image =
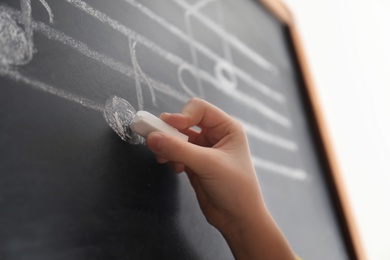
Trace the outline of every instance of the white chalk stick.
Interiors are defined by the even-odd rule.
[[[166,133],[183,140],[188,142],[188,136],[183,134],[173,127],[152,114],[146,111],[141,111],[137,112],[132,121],[130,125],[131,130],[136,133],[146,138],[148,134],[154,131],[158,131]]]

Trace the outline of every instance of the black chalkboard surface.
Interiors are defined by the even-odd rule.
[[[178,112],[190,97],[201,97],[218,106],[241,121],[247,132],[256,169],[268,207],[296,253],[305,259],[347,259],[349,254],[325,177],[327,171],[323,165],[302,93],[302,82],[291,51],[291,44],[286,35],[286,28],[265,7],[254,1],[217,0],[213,1],[185,0],[150,1],[142,0],[6,0],[1,0],[0,8],[0,259],[233,259],[232,255],[222,236],[205,221],[185,174],[176,175],[166,166],[156,164],[152,153],[144,146],[125,143],[115,134],[102,117],[105,101],[114,95],[127,100],[134,108],[146,110],[156,115],[162,112]]]

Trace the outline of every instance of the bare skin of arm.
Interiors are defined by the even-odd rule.
[[[155,153],[157,162],[162,163],[169,163],[174,171],[178,173],[185,171],[187,174],[196,194],[200,206],[208,222],[220,231],[224,237],[236,259],[270,259],[274,260],[281,259],[286,260],[295,258],[287,242],[269,213],[264,202],[252,162],[246,135],[240,123],[218,108],[201,99],[191,99],[183,108],[181,113],[172,114],[162,113],[160,118],[190,137],[188,143],[160,132],[150,133],[147,137],[147,145],[151,151]],[[192,126],[197,126],[200,131],[194,130]]]

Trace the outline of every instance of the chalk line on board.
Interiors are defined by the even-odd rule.
[[[228,90],[234,90],[237,86],[237,82],[236,73],[232,70],[234,70],[232,61],[227,57],[230,53],[230,49],[229,49],[225,39],[221,37],[225,59],[220,59],[215,63],[214,68],[214,74],[218,80],[221,85]],[[198,2],[192,6],[192,8],[185,11],[185,23],[187,32],[191,40],[189,44],[192,58],[195,67],[199,67],[198,64],[197,52],[194,44],[195,38],[193,35],[191,20],[191,16],[196,12],[198,12],[203,8],[207,6],[212,2],[217,0],[204,0]],[[199,71],[196,77],[199,82]],[[228,77],[225,76],[224,72],[230,76]]]
[[[143,71],[138,62],[136,54],[136,44],[137,42],[129,38],[129,46],[130,54],[133,66],[135,77],[136,88],[138,100],[138,109],[141,110],[143,109],[143,98],[141,84],[141,77],[146,83],[147,87],[148,87],[151,94],[152,100],[153,105],[157,107],[157,102],[155,93],[153,87],[153,83],[150,77],[147,76]]]
[[[228,81],[227,85],[229,83],[230,83],[230,87],[235,88],[239,85],[238,84],[237,76],[234,70],[233,61],[230,44],[225,38],[221,37],[220,36],[222,43],[222,47],[224,55],[226,61],[221,61],[215,65],[215,72],[220,80],[221,81]],[[211,0],[216,4],[216,8],[215,9],[217,18],[221,27],[222,28],[226,31],[224,15],[223,16],[221,5],[219,0]],[[226,72],[228,76],[229,77],[226,77],[224,72]],[[278,100],[280,99],[275,99]]]
[[[236,118],[243,126],[248,136],[262,141],[273,145],[286,150],[294,152],[298,150],[298,146],[295,142],[283,137],[267,132],[259,127],[254,125],[239,118]]]
[[[31,0],[20,0],[21,11],[20,12],[20,23],[23,27],[23,29],[19,27],[19,26],[16,22],[4,9],[0,10],[0,62],[3,66],[24,65],[31,61],[34,51],[32,20],[32,15]],[[39,0],[43,5],[49,14],[50,23],[53,23],[53,14],[50,7],[45,0]]]
[[[28,60],[25,62],[28,63],[32,58],[34,49],[33,40],[33,36],[32,19],[31,14],[32,16],[32,11],[31,4],[30,0],[21,0],[20,5],[21,3],[21,23],[23,24],[24,28],[25,35],[28,45],[29,50],[28,51]]]
[[[191,14],[190,10],[185,13],[186,20],[185,18],[185,22],[187,33],[190,39],[189,44],[191,56],[193,64],[196,68],[200,68],[199,67],[198,59],[194,42],[197,40],[193,37],[193,35],[192,26],[191,26],[189,17]],[[199,92],[201,97],[204,97],[204,91],[201,79],[200,80],[199,70],[194,71],[196,72],[195,76],[198,87]],[[190,89],[185,85],[184,80],[182,80],[182,71],[184,71],[185,67],[180,67],[178,71],[179,76],[182,81],[182,86],[183,85]]]
[[[272,121],[277,123],[282,126],[286,128],[291,128],[292,124],[290,120],[286,117],[275,111],[264,104],[254,97],[241,92],[241,91],[227,91],[224,87],[220,85],[218,80],[208,74],[204,74],[200,70],[200,74],[210,82],[212,82],[216,89],[220,90],[221,92],[228,93],[227,95],[233,100],[240,102],[244,106],[250,107]]]
[[[204,71],[198,71],[200,70],[176,55],[165,50],[155,43],[140,35],[103,13],[93,8],[81,0],[65,0],[81,10],[94,17],[98,20],[109,25],[114,29],[135,40],[139,43],[144,45],[157,54],[164,58],[168,61],[180,67],[184,64],[196,74],[197,70],[204,80],[210,83],[230,97],[242,102],[242,104],[256,109],[259,113],[271,120],[287,128],[291,128],[291,122],[289,119],[263,104],[259,101],[236,89],[232,91],[228,89],[221,88],[220,82],[213,77],[208,73]]]
[[[255,62],[260,66],[265,69],[266,69],[275,74],[278,74],[278,70],[277,67],[254,51],[247,46],[236,37],[228,32],[222,28],[208,17],[199,12],[194,12],[194,14],[198,19],[199,21],[203,23],[216,33],[226,40],[230,43],[232,47],[234,47],[239,51]],[[189,10],[193,7],[190,4],[183,0],[171,0],[185,10]]]
[[[253,164],[255,168],[259,168],[268,171],[273,172],[292,179],[297,180],[303,181],[307,178],[307,174],[304,170],[297,168],[293,168],[277,163],[263,159],[259,157],[253,156],[252,159]]]
[[[103,112],[104,107],[96,102],[91,100],[87,98],[82,97],[62,89],[59,89],[47,84],[40,81],[24,75],[13,69],[8,68],[0,66],[0,75],[7,77],[15,81],[24,83],[33,87],[34,88],[70,101],[74,102],[87,108]]]
[[[174,25],[170,23],[166,20],[135,0],[123,0],[130,4],[152,20],[156,22],[162,26],[174,35],[186,42],[191,46],[192,46],[198,51],[211,60],[215,61],[217,63],[227,61],[221,57],[206,46],[197,40],[192,38],[187,34]],[[236,75],[245,82],[249,86],[275,101],[281,103],[285,103],[285,97],[280,93],[274,90],[262,83],[255,79],[250,75],[232,63],[231,60],[228,60],[232,69],[233,69]]]
[[[113,69],[133,78],[136,77],[131,73],[133,69],[108,57],[98,53],[91,50],[84,44],[68,36],[49,27],[43,23],[39,22],[33,22],[33,28],[41,33],[50,39],[59,41],[75,49],[84,55],[88,57],[98,61]],[[261,130],[250,127],[247,126],[248,132],[256,138],[267,141],[285,149],[294,150],[294,145],[288,141],[283,141],[283,137],[279,139]],[[175,93],[174,90],[167,86],[166,89],[156,88],[157,83],[153,80],[151,84],[157,90],[167,94],[171,94],[180,101],[184,102],[189,98],[184,96],[185,97],[180,98],[180,93]],[[144,76],[143,83],[147,83],[145,79],[152,80],[145,76]],[[16,10],[7,10],[15,12],[13,14],[17,14]],[[0,10],[4,9],[4,6],[0,6]],[[212,78],[211,80],[216,80]]]
[[[137,69],[138,63],[136,57],[135,51],[135,47],[136,43],[135,40],[133,43],[132,39],[129,39],[129,45],[130,55],[133,66],[134,75],[136,91],[137,95],[138,107],[139,111],[143,109],[143,98],[141,84],[140,80],[140,76],[138,72],[138,67]]]
[[[33,28],[43,34],[50,39],[59,41],[77,50],[88,57],[98,61],[113,69],[126,75],[134,79],[134,73],[132,68],[122,63],[116,61],[104,55],[97,52],[93,51],[86,45],[64,34],[53,29],[41,22],[33,22]],[[261,104],[256,100],[246,95],[242,95],[239,91],[234,95],[229,95],[233,98],[239,101],[243,101],[245,103],[252,103],[254,108],[260,111],[264,114],[270,117],[274,117],[276,121],[281,122],[281,124],[288,125],[288,123],[283,117],[279,117],[278,114],[272,112],[272,110],[268,109]],[[148,78],[148,80],[152,82],[153,87],[158,91],[165,93],[178,99],[185,102],[188,98],[187,96],[180,93],[168,86]],[[204,77],[208,77],[208,81],[214,83],[221,91],[225,90],[218,84],[214,78],[209,75],[203,75]],[[143,80],[143,83],[147,84],[147,80]]]
[[[54,21],[54,16],[50,6],[49,5],[45,0],[39,0],[41,3],[45,8],[49,15],[49,19],[50,23],[53,23]]]
[[[97,61],[115,71],[116,71],[133,79],[135,79],[134,68],[113,59],[103,54],[97,52],[91,49],[85,44],[58,31],[48,26],[41,22],[33,22],[33,26],[35,30],[41,33],[49,39],[57,41],[62,43],[70,47],[79,52],[87,57]],[[177,91],[173,88],[168,85],[150,78],[146,76],[139,78],[140,82],[146,84],[150,83],[150,86],[155,90],[175,98],[180,101],[185,102],[189,97]]]
[[[47,84],[37,80],[30,77],[25,76],[18,72],[14,70],[0,66],[0,75],[7,77],[15,81],[24,83],[31,86],[44,92],[49,93],[64,99],[75,103],[87,108],[102,112],[108,111],[105,106],[100,105],[100,104],[87,98],[81,97],[70,92],[60,89],[55,88]],[[262,159],[258,157],[252,157],[252,161],[255,167],[263,169],[283,175],[283,176],[298,180],[303,180],[307,177],[305,172],[299,169],[295,169],[276,163]],[[120,117],[114,113],[112,115],[108,115],[110,119],[119,121],[113,124],[118,125],[122,126],[122,118],[118,118]],[[117,131],[121,131],[120,129]]]

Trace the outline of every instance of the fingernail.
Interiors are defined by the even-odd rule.
[[[150,150],[157,152],[158,151],[161,149],[163,141],[163,136],[159,133],[156,132],[154,133],[149,134],[147,140],[147,144]]]
[[[172,113],[164,112],[160,114],[160,118],[163,119],[169,117],[171,114]]]

